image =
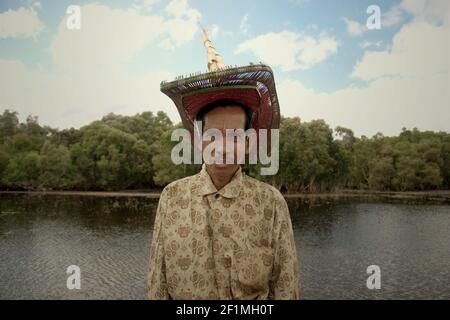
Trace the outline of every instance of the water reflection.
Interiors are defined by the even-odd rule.
[[[145,288],[151,232],[157,200],[144,198],[118,197],[0,195],[0,298],[13,299],[26,298],[57,299],[145,299]],[[345,201],[308,203],[290,198],[289,202],[301,269],[301,280],[304,298],[318,299],[435,298],[450,298],[450,205],[430,205]],[[366,286],[366,268],[373,264],[379,265],[382,273],[382,290],[368,290]],[[66,285],[66,268],[73,264],[80,266],[82,274],[81,290],[67,290]]]

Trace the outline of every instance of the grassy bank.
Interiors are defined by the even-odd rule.
[[[325,193],[308,193],[284,194],[285,198],[292,199],[298,198],[307,201],[322,200],[326,200],[353,199],[384,200],[402,200],[425,201],[450,203],[450,190],[403,192],[380,191],[360,190],[340,190],[340,191]],[[130,189],[125,191],[39,191],[0,191],[0,195],[5,194],[47,195],[85,196],[96,197],[141,197],[153,199],[158,199],[160,195],[160,191],[154,190],[150,191],[140,190],[131,191]]]

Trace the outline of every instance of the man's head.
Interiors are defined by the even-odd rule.
[[[223,177],[224,178],[235,172],[238,169],[239,165],[237,161],[238,154],[237,153],[239,143],[245,143],[245,140],[240,142],[238,138],[231,141],[226,139],[226,130],[238,130],[240,129],[244,131],[251,128],[252,112],[249,108],[233,101],[227,100],[220,100],[204,107],[197,115],[196,120],[201,121],[203,130],[201,134],[205,133],[207,134],[209,129],[214,129],[219,130],[222,134],[222,148],[215,151],[223,154],[222,155],[224,164],[207,164],[207,166],[209,173],[219,178]],[[226,152],[231,150],[234,154],[233,158],[236,161],[232,164],[226,164]],[[212,141],[207,139],[202,143],[203,151]],[[226,145],[230,142],[234,145],[231,147]],[[246,154],[248,151],[248,146],[245,146]]]
[[[222,99],[209,104],[205,106],[197,113],[196,120],[198,121],[202,121],[204,129],[205,119],[206,115],[217,108],[232,108],[236,109],[236,107],[242,110],[245,117],[245,126],[242,128],[245,130],[251,128],[251,123],[253,119],[253,111],[246,106],[232,100]]]

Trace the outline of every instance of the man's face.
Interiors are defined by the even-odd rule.
[[[246,140],[239,142],[239,139],[227,139],[226,130],[235,130],[240,129],[245,130],[246,118],[246,113],[240,106],[228,106],[226,107],[218,107],[207,113],[204,118],[203,129],[206,134],[208,129],[216,129],[222,132],[221,147],[217,151],[219,156],[222,156],[223,160],[223,164],[206,164],[208,168],[209,173],[217,177],[228,177],[238,169],[239,165],[237,161],[238,151],[238,143],[245,143]],[[234,163],[230,164],[226,164],[227,152],[233,152]],[[203,141],[203,150],[214,141]],[[231,147],[226,145],[232,143]]]

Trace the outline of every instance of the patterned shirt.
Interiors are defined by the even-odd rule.
[[[217,192],[204,164],[201,173],[172,182],[162,191],[157,210],[150,253],[150,269],[148,275],[148,299],[300,299],[298,263],[296,250],[288,207],[284,198],[276,188],[248,176],[239,168],[229,183]]]

